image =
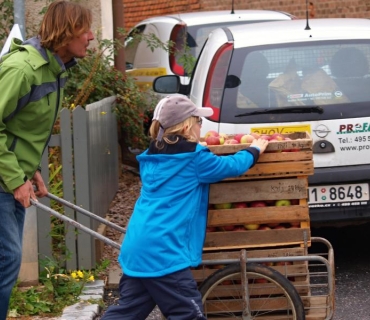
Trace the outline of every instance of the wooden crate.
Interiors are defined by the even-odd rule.
[[[312,175],[314,172],[312,145],[312,140],[310,136],[307,132],[298,132],[290,134],[284,134],[285,137],[292,140],[276,141],[270,141],[265,152],[261,155],[257,164],[240,177],[230,179],[230,180],[251,179],[267,179],[279,177],[285,177],[307,175]],[[244,149],[251,144],[231,144],[227,145],[207,146],[214,154],[223,155],[231,154]]]
[[[236,181],[222,182],[211,185],[209,199],[210,208],[208,212],[208,230],[216,228],[217,231],[207,233],[204,245],[204,251],[215,250],[224,250],[242,248],[248,248],[299,245],[310,245],[310,232],[309,211],[307,203],[307,187],[308,189],[307,177],[298,177],[294,178],[284,178],[264,180],[249,181]],[[248,202],[258,201],[271,202],[282,199],[299,201],[297,205],[283,206],[250,207],[244,208],[220,209],[214,209],[211,205],[218,204]],[[254,230],[228,231],[220,231],[227,226],[233,226],[237,227],[252,224],[264,225],[273,224],[280,224],[283,229]],[[297,225],[299,227],[292,227],[292,224]]]

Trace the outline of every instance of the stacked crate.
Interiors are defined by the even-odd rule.
[[[314,173],[312,146],[312,139],[306,131],[283,135],[289,139],[281,141],[270,141],[266,151],[260,157],[255,166],[239,177],[229,179],[210,185],[209,205],[207,231],[204,247],[203,260],[239,259],[240,255],[240,249],[246,249],[248,258],[300,256],[307,255],[307,248],[311,245],[310,234],[310,223],[307,199],[308,185],[308,176]],[[306,307],[309,308],[312,302],[302,297],[310,296],[308,261],[289,263],[271,266],[289,278],[301,295]],[[209,146],[210,151],[219,155],[232,154],[245,148],[248,144],[230,144],[228,145]],[[216,204],[248,203],[260,201],[270,204],[264,207],[248,207],[224,209],[215,209]],[[212,267],[193,270],[194,277],[199,282],[203,281],[207,276],[216,271]],[[278,200],[291,200],[291,206],[277,206],[273,204]],[[252,230],[243,228],[244,224],[251,228],[258,225],[260,229]],[[326,304],[324,300],[321,312],[326,314]],[[326,319],[323,314],[316,319]]]

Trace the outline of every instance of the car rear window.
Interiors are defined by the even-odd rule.
[[[313,120],[319,118],[330,118],[343,116],[343,112],[349,113],[349,106],[358,105],[360,109],[352,109],[352,112],[370,112],[370,105],[363,111],[363,103],[369,104],[370,98],[370,45],[369,41],[349,41],[345,43],[336,41],[300,43],[281,46],[266,46],[235,49],[231,59],[228,75],[233,75],[239,77],[240,85],[234,88],[225,88],[221,108],[221,122],[238,123],[248,121],[259,121],[278,122],[290,118],[290,121],[305,120]],[[246,120],[234,116],[258,110],[291,107],[308,107],[310,106],[320,106],[324,108],[324,114],[303,114],[303,112],[293,115],[289,114],[269,116],[268,119],[260,116],[258,119],[252,115]]]
[[[186,53],[185,50],[190,49],[189,55],[190,54],[197,59],[206,41],[208,36],[214,29],[228,26],[244,24],[255,23],[260,23],[274,20],[269,20],[247,21],[240,20],[235,22],[227,22],[198,25],[189,26],[183,25],[177,25],[172,32],[170,40],[174,43],[175,48],[170,56],[170,62],[171,68],[173,73],[181,76],[185,75],[184,70],[184,66],[181,57]],[[186,43],[186,46],[183,45]]]

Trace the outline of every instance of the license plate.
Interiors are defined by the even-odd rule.
[[[320,207],[343,206],[347,206],[366,205],[369,199],[369,185],[365,183],[361,184],[333,185],[309,187],[308,190],[308,201],[309,207]]]

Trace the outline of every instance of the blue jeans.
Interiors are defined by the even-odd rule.
[[[8,193],[0,192],[0,320],[6,320],[8,309],[9,301],[12,289],[17,280],[21,264],[22,254],[22,243],[25,214],[25,209],[19,202],[15,200],[12,194]]]

